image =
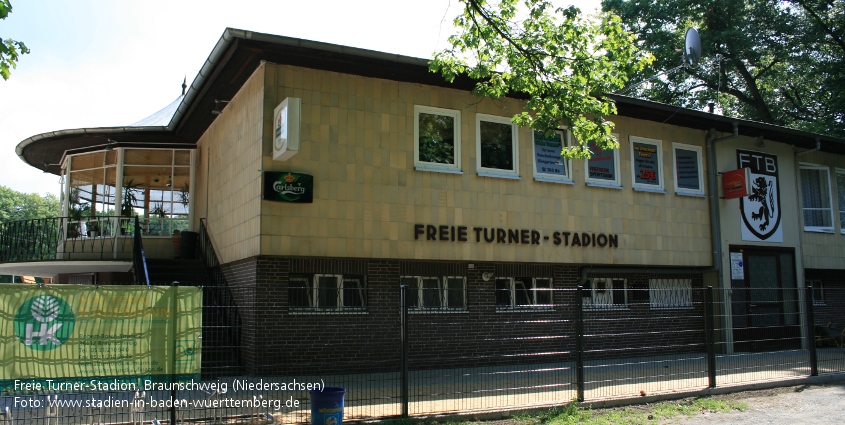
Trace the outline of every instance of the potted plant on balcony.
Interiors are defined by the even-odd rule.
[[[140,183],[134,183],[134,179],[129,179],[128,181],[124,180],[121,207],[121,217],[132,217],[134,206],[138,200],[138,196],[141,194]],[[130,224],[130,220],[122,220],[121,225],[121,233],[126,234]]]
[[[150,212],[152,216],[159,218],[158,222],[159,226],[158,234],[164,237],[168,233],[165,229],[165,223],[166,213],[163,207],[163,203],[155,203],[153,208]]]
[[[97,237],[100,233],[99,221],[95,213],[92,212],[89,220],[87,225],[88,231],[88,236],[94,238],[92,237]]]
[[[79,188],[71,188],[68,201],[68,214],[67,237],[70,238],[78,238],[82,230],[82,219],[85,214],[90,208],[90,204],[81,200],[79,194]]]

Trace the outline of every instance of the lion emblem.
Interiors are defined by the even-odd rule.
[[[754,220],[764,220],[759,226],[760,231],[764,231],[770,224],[770,218],[774,217],[773,208],[774,210],[774,198],[773,193],[770,193],[771,183],[767,182],[766,177],[757,177],[754,181],[754,187],[752,187],[752,194],[748,196],[749,201],[759,202],[761,206],[756,214],[752,212],[751,217]],[[767,196],[769,201],[767,204]]]

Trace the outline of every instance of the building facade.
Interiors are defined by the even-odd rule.
[[[149,258],[173,258],[172,231],[197,231],[203,223],[244,326],[239,348],[244,369],[256,373],[296,372],[285,368],[308,359],[328,372],[348,370],[343,359],[369,358],[373,369],[396,360],[395,352],[372,352],[369,340],[399,337],[383,329],[399,327],[402,285],[411,315],[426,315],[427,328],[419,330],[417,341],[477,363],[470,355],[494,334],[514,341],[501,352],[539,352],[551,346],[541,338],[521,342],[524,333],[555,335],[559,328],[525,329],[511,325],[514,317],[546,320],[579,314],[606,327],[650,328],[702,320],[700,287],[713,286],[732,309],[721,314],[725,351],[775,348],[748,345],[760,329],[801,337],[801,288],[808,284],[825,289],[843,285],[845,240],[843,235],[845,140],[617,96],[616,134],[619,149],[595,152],[592,160],[563,160],[559,149],[574,142],[566,129],[540,133],[513,125],[510,118],[525,108],[519,95],[496,100],[475,98],[466,78],[450,85],[429,71],[424,60],[230,29],[226,31],[167,125],[158,126],[66,131],[35,136],[20,143],[17,154],[33,166],[65,175],[65,208],[71,224],[74,199],[81,196],[100,233],[66,234],[68,240],[114,256],[89,263],[31,261],[5,264],[8,269],[37,269],[75,281],[81,275],[110,272],[138,275],[120,231],[132,227],[128,219],[97,219],[93,210],[108,218],[128,204],[129,217],[137,214]],[[721,173],[744,168],[760,179],[755,191],[740,199],[723,199]],[[663,345],[661,332],[611,342],[631,353],[646,354]],[[436,360],[412,348],[417,366],[437,367]],[[356,335],[333,332],[335,322],[355,323]],[[634,311],[643,319],[635,323],[612,320],[622,312]],[[826,297],[819,292],[833,319],[841,300]],[[701,335],[690,335],[686,350],[699,350]],[[570,352],[572,341],[555,341],[558,350]],[[776,288],[775,296],[757,289]]]

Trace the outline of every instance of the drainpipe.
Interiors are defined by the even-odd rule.
[[[709,130],[706,142],[708,185],[708,199],[711,227],[711,238],[713,261],[712,267],[716,274],[717,279],[716,288],[727,289],[723,283],[722,250],[721,227],[717,184],[716,143],[732,139],[738,137],[738,122],[733,122],[733,135],[717,138],[715,129]],[[730,309],[726,308],[722,315],[723,319],[722,327],[728,354],[733,352],[732,318]],[[729,301],[723,291],[720,297],[724,303]]]
[[[801,200],[797,200],[796,205],[797,213],[799,221],[798,234],[798,247],[796,255],[796,262],[800,258],[801,264],[801,268],[795,267],[799,274],[797,277],[796,287],[805,288],[805,271],[803,251],[804,235],[803,204]],[[816,144],[815,148],[800,152],[794,153],[794,158],[796,194],[801,193],[800,176],[800,172],[799,157],[812,153],[820,151],[820,137],[815,137]],[[805,291],[799,291],[799,305],[802,310],[808,305],[804,298]],[[806,331],[807,327],[806,324],[801,327],[802,333]],[[806,342],[806,335],[802,339],[802,347]],[[805,312],[801,317],[807,317]],[[805,294],[810,297],[813,294]]]
[[[717,273],[719,282],[721,279],[722,263],[721,240],[721,230],[718,198],[715,144],[722,141],[733,139],[738,137],[738,122],[733,122],[733,135],[716,138],[716,132],[713,128],[708,132],[708,136],[706,142],[708,173],[708,200],[711,224],[711,240],[713,252],[713,267]]]

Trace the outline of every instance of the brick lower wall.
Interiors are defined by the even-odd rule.
[[[238,300],[243,322],[242,350],[246,373],[269,376],[394,371],[399,370],[401,357],[400,275],[440,276],[467,276],[467,310],[458,312],[409,312],[409,363],[411,369],[424,369],[521,363],[545,363],[574,360],[576,307],[575,289],[581,267],[573,265],[476,263],[420,261],[279,257],[255,257],[222,266]],[[589,358],[660,354],[703,350],[703,320],[700,307],[700,292],[696,291],[694,302],[699,307],[673,310],[650,310],[647,302],[616,311],[585,311],[585,347]],[[288,307],[288,282],[292,273],[361,274],[367,278],[367,307],[365,312],[325,313],[290,311]],[[496,311],[494,279],[483,280],[485,273],[501,276],[553,277],[554,307],[527,311]],[[632,285],[648,283],[648,276],[630,277]],[[701,287],[702,275],[693,275],[693,287]]]

